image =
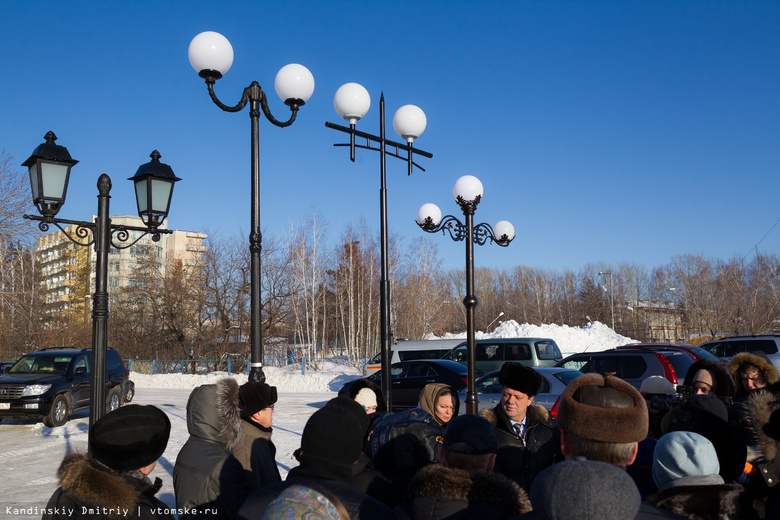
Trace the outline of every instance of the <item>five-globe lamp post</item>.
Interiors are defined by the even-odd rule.
[[[172,231],[159,228],[168,214],[174,183],[179,181],[170,167],[159,160],[161,156],[156,149],[150,156],[153,160],[141,166],[130,180],[134,181],[138,213],[146,227],[112,225],[109,215],[110,190],[112,186],[110,177],[103,173],[98,180],[98,203],[97,218],[95,222],[78,221],[55,218],[65,201],[71,168],[79,161],[72,159],[66,147],[56,144],[56,135],[50,131],[45,135],[45,140],[22,165],[28,167],[34,204],[41,215],[22,215],[25,219],[37,221],[40,231],[48,232],[50,224],[55,225],[71,241],[79,246],[94,246],[96,256],[95,279],[95,290],[93,298],[92,368],[90,386],[91,403],[89,414],[89,426],[93,425],[106,411],[106,375],[108,300],[108,248],[125,249],[133,245],[146,235],[151,235],[152,241],[160,241],[160,234],[168,234]],[[54,409],[55,420],[64,420],[67,416],[67,408]],[[125,243],[130,237],[130,231],[141,232],[131,243]],[[74,226],[73,235],[63,225]],[[68,406],[62,401],[59,406]]]
[[[356,130],[356,123],[368,112],[370,105],[370,95],[364,87],[356,83],[346,83],[339,88],[334,97],[334,106],[338,114],[349,123],[349,127],[326,122],[326,127],[349,134],[351,142],[334,146],[350,146],[350,161],[355,162],[355,149],[359,148],[378,151],[380,155],[380,237],[381,259],[380,299],[381,389],[390,410],[392,405],[390,365],[390,304],[387,209],[386,170],[386,156],[389,155],[406,161],[408,165],[408,174],[411,175],[414,167],[425,170],[414,162],[414,154],[432,159],[432,154],[413,147],[413,141],[422,134],[427,124],[426,116],[420,108],[414,105],[405,105],[398,109],[393,118],[393,129],[405,140],[406,144],[393,141],[385,138],[385,104],[383,92],[380,96],[379,110],[380,120],[380,136],[370,134]],[[365,144],[355,142],[357,137],[365,140]]]
[[[190,42],[188,53],[190,63],[201,78],[205,79],[210,97],[218,107],[227,112],[240,112],[248,103],[251,122],[251,219],[249,240],[250,260],[250,361],[249,381],[264,383],[261,310],[261,258],[262,240],[259,216],[259,120],[261,111],[270,122],[279,127],[289,127],[295,120],[299,109],[310,97],[314,90],[314,78],[307,68],[298,64],[289,64],[280,69],[275,79],[275,89],[278,95],[291,110],[291,117],[286,121],[279,121],[271,114],[265,93],[255,80],[244,89],[241,99],[235,106],[227,106],[218,99],[214,91],[214,85],[231,67],[233,60],[233,49],[229,41],[219,33],[208,31],[199,34]]]
[[[466,413],[477,414],[478,403],[475,387],[475,308],[478,304],[474,287],[474,244],[483,245],[489,240],[497,245],[505,247],[514,239],[514,227],[507,221],[500,221],[492,227],[487,223],[473,224],[473,217],[483,194],[483,187],[478,178],[470,175],[459,177],[453,188],[453,195],[465,217],[465,223],[450,215],[443,217],[440,209],[434,204],[425,204],[418,209],[417,224],[428,233],[447,232],[454,241],[466,241],[466,293],[463,303],[466,310],[467,326],[467,376]]]

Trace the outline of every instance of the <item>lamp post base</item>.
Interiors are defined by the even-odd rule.
[[[265,375],[262,369],[262,366],[256,367],[252,366],[250,370],[248,377],[248,382],[254,382],[265,383],[266,379]]]

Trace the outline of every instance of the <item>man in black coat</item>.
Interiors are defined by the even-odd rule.
[[[276,387],[260,382],[248,382],[238,388],[239,402],[224,402],[223,407],[233,406],[238,408],[238,412],[241,418],[239,436],[232,450],[233,454],[242,465],[252,488],[256,489],[281,481],[281,477],[275,460],[276,448],[271,438],[272,434],[273,415],[275,410],[275,404],[278,398]]]
[[[484,418],[473,415],[465,415],[454,418],[448,425],[439,456],[441,464],[425,466],[413,478],[408,488],[406,502],[394,511],[396,520],[465,520],[471,518],[501,519],[524,513],[532,508],[526,494],[514,481],[493,471],[497,447],[494,427]]]
[[[269,504],[283,491],[294,484],[311,488],[328,493],[337,499],[344,507],[352,520],[385,519],[392,519],[392,512],[390,508],[352,486],[353,476],[353,467],[358,460],[362,450],[362,429],[354,413],[341,406],[329,405],[315,412],[308,420],[302,433],[300,450],[298,450],[299,466],[290,470],[285,481],[265,487],[256,491],[248,497],[238,513],[238,517],[246,520],[261,518]]]
[[[154,496],[163,484],[159,477],[153,482],[147,477],[166,448],[170,431],[170,421],[164,412],[153,406],[127,405],[105,415],[92,426],[89,437],[89,455],[73,452],[66,455],[58,471],[58,475],[61,485],[51,497],[42,516],[43,520],[56,520],[68,518],[109,519],[114,518],[173,519],[166,505]]]
[[[513,362],[505,362],[499,374],[499,382],[502,386],[502,395],[500,403],[492,410],[483,410],[480,414],[494,425],[498,447],[495,465],[495,471],[512,479],[528,492],[535,477],[546,468],[563,459],[560,449],[560,435],[547,410],[542,406],[533,404],[533,400],[541,387],[543,377],[532,368]]]

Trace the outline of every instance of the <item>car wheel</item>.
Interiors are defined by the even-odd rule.
[[[107,409],[106,413],[113,411],[119,408],[121,404],[121,393],[119,387],[113,387],[110,391],[107,397],[106,404]]]
[[[70,414],[68,399],[65,395],[60,394],[55,397],[51,409],[47,416],[43,418],[43,423],[49,427],[58,427],[65,424]]]
[[[125,402],[127,403],[131,402],[134,396],[134,387],[130,385],[129,384],[125,395]]]

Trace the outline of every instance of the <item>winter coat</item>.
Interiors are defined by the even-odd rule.
[[[719,477],[720,484],[704,484],[704,482],[712,476],[693,476],[674,480],[672,487],[666,487],[652,494],[645,502],[671,511],[692,520],[708,519],[717,520],[739,520],[740,516],[740,495],[743,490],[742,486],[738,484],[723,484]]]
[[[767,382],[766,390],[780,397],[780,376],[777,370],[774,366],[766,357],[746,352],[742,352],[735,355],[730,361],[728,367],[732,374],[736,383],[737,390],[735,398],[736,402],[746,401],[749,394],[744,388],[741,381],[740,373],[745,365],[755,365]]]
[[[276,448],[271,439],[272,433],[272,428],[266,428],[247,419],[241,420],[240,427],[241,431],[232,452],[243,468],[247,479],[254,490],[259,488],[282,480],[275,460]]]
[[[324,491],[337,499],[344,507],[348,513],[351,520],[380,520],[392,518],[392,510],[377,500],[356,489],[347,483],[339,480],[334,480],[318,477],[300,466],[291,470],[285,481],[265,487],[256,491],[248,497],[238,513],[238,519],[256,520],[261,518],[269,504],[284,490],[293,485],[299,485],[313,488],[319,491]]]
[[[439,463],[438,452],[441,447],[446,425],[440,423],[433,414],[435,403],[444,391],[451,390],[446,384],[429,384],[422,390],[420,399],[421,407],[393,414],[387,414],[376,422],[369,436],[370,453],[377,468],[397,475],[405,482],[409,482],[416,472],[428,464]],[[453,418],[457,415],[458,405],[457,393],[453,392],[454,413]]]
[[[743,502],[743,510],[750,513],[753,517],[764,518],[768,509],[774,505],[778,499],[780,487],[780,477],[774,463],[774,459],[777,451],[775,441],[765,433],[763,428],[768,422],[773,412],[779,408],[778,395],[762,389],[749,395],[744,403],[746,440],[749,446],[748,459],[752,468],[748,475],[749,480],[746,484],[745,500]]]
[[[362,453],[357,462],[353,466],[353,474],[352,485],[357,489],[378,500],[389,507],[393,508],[400,504],[406,490],[406,482],[396,475],[376,468],[370,457],[366,453]]]
[[[187,425],[190,436],[178,454],[173,474],[177,508],[188,510],[188,514],[179,516],[211,518],[233,518],[238,509],[251,490],[240,462],[230,453],[239,436],[241,420],[236,407],[229,404],[238,401],[238,384],[231,378],[223,378],[212,384],[199,386],[191,392],[187,405]]]
[[[140,472],[117,473],[77,452],[73,452],[66,455],[58,471],[58,476],[61,486],[52,494],[41,520],[54,520],[78,518],[85,519],[115,520],[128,518],[149,519],[174,519],[168,511],[168,506],[154,496],[163,484],[159,477],[153,483]]]
[[[548,411],[541,405],[531,404],[526,411],[527,426],[524,439],[515,433],[510,420],[499,403],[495,408],[483,410],[480,414],[491,422],[495,428],[498,449],[494,470],[512,479],[528,492],[535,478],[539,473],[556,462],[563,460],[560,444],[560,431],[554,424]]]
[[[459,469],[440,466],[428,466],[417,473],[410,484],[406,496],[406,502],[394,511],[394,517],[398,520],[420,520],[424,519],[439,520],[462,520],[474,518],[485,519],[501,519],[531,511],[531,504],[525,492],[514,482],[500,474],[487,472],[478,472],[472,473]]]

